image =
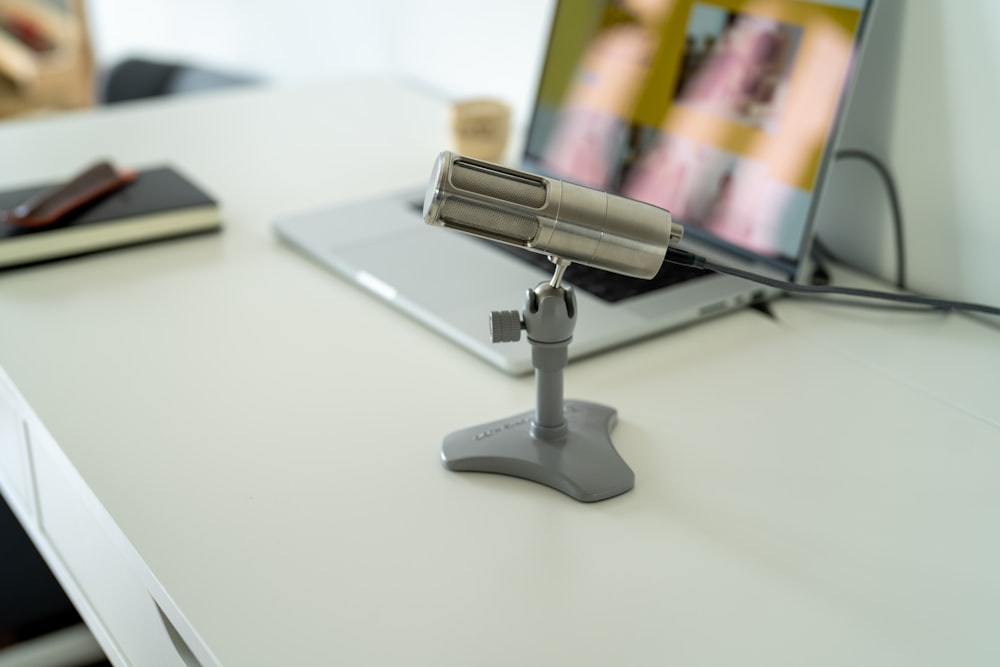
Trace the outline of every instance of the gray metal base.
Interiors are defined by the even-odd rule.
[[[581,502],[596,502],[627,492],[634,487],[634,473],[616,451],[610,438],[610,432],[618,420],[615,408],[582,401],[565,401],[564,410],[567,428],[561,435],[550,436],[535,429],[532,423],[535,412],[527,412],[508,418],[456,431],[445,437],[441,452],[443,463],[449,470],[486,472],[515,476],[552,487]]]

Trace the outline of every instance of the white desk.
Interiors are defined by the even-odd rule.
[[[965,317],[861,312],[789,300],[775,305],[777,320],[749,310],[570,366],[566,375],[566,395],[614,405],[620,412],[613,440],[638,477],[633,492],[588,506],[546,488],[506,477],[448,473],[438,460],[440,438],[455,429],[531,408],[533,380],[509,378],[279,245],[268,228],[274,216],[421,182],[447,138],[445,105],[390,83],[369,82],[180,99],[0,127],[0,185],[59,177],[101,154],[131,165],[171,159],[215,192],[225,205],[225,233],[0,274],[0,488],[116,664],[291,665],[989,665],[1000,661],[1000,531],[996,515],[1000,500],[1000,333]],[[372,374],[367,350],[382,349],[384,372]]]

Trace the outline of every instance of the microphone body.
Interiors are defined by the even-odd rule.
[[[672,221],[670,213],[662,208],[586,187],[443,151],[437,158],[425,198],[423,212],[425,222],[558,258],[630,276],[650,279],[661,269],[668,246],[679,241],[684,229]]]

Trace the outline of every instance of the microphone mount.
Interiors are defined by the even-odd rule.
[[[527,290],[520,311],[493,311],[490,318],[491,337],[494,343],[517,342],[523,328],[532,347],[532,364],[535,369],[536,404],[534,410],[454,432],[445,437],[441,452],[443,463],[449,470],[498,473],[530,480],[553,488],[581,502],[595,502],[625,493],[634,487],[634,473],[616,451],[609,435],[617,420],[617,410],[608,406],[577,400],[564,400],[564,371],[568,362],[568,347],[573,337],[578,311],[574,289],[561,283],[570,261],[550,255],[555,267],[552,279]]]

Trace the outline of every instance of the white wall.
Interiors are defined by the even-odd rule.
[[[196,62],[224,69],[251,73],[282,80],[304,80],[333,75],[390,71],[391,67],[390,36],[385,29],[393,3],[386,0],[342,1],[302,0],[89,0],[88,7],[97,60],[101,65],[111,64],[129,55],[139,55]]]
[[[880,0],[855,97],[849,109],[842,145],[867,148],[887,160],[896,177],[906,220],[910,285],[934,295],[1000,303],[1000,184],[995,166],[1000,149],[1000,0]],[[376,73],[409,76],[447,97],[494,94],[513,102],[521,120],[531,98],[552,9],[553,0],[282,0],[89,0],[99,62],[110,63],[127,54],[141,53],[186,59],[287,81]],[[836,166],[820,215],[821,234],[841,256],[874,273],[891,278],[894,271],[888,210],[880,183],[866,165],[844,161]]]
[[[512,104],[521,120],[534,98],[541,61],[548,36],[554,3],[549,0],[508,0],[489,2],[485,0],[425,0],[411,3],[403,0],[396,3],[395,61],[404,73],[455,96],[499,95]]]

